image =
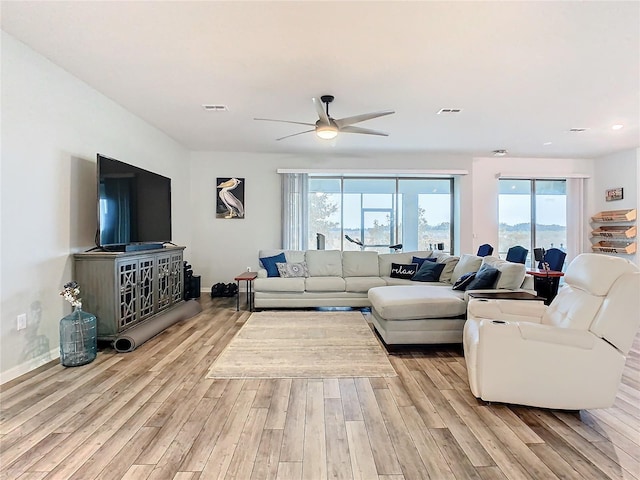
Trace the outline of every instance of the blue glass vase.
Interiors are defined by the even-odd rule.
[[[84,311],[79,307],[74,307],[73,312],[60,320],[60,360],[62,365],[68,367],[78,366],[90,363],[97,357],[97,323],[95,315]]]

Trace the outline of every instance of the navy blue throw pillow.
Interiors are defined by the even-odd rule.
[[[480,267],[480,268],[476,274],[475,279],[469,284],[467,286],[466,290],[493,289],[497,281],[500,272],[496,269],[485,264]]]
[[[413,275],[412,280],[416,281],[425,282],[438,282],[441,274],[446,264],[440,264],[428,261],[425,261],[414,276]]]
[[[410,264],[400,264],[392,263],[390,277],[393,278],[397,278],[411,280],[416,273],[418,269],[418,265],[414,263]]]
[[[260,258],[259,260],[267,271],[267,277],[279,277],[279,271],[276,264],[279,263],[286,263],[286,258],[284,253],[281,253],[275,256]]]
[[[468,285],[475,279],[477,272],[469,272],[465,274],[458,278],[458,279],[454,284],[452,288],[454,290],[459,290],[463,291],[467,290]]]
[[[415,263],[418,265],[418,269],[420,268],[425,261],[436,262],[437,259],[435,258],[424,258],[413,256],[412,259],[411,263]]]

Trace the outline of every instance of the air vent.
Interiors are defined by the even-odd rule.
[[[437,113],[438,115],[443,114],[457,114],[461,112],[463,110],[460,108],[441,108]]]
[[[226,105],[212,104],[203,104],[202,107],[205,111],[227,111],[229,110],[227,106]]]
[[[504,156],[507,154],[507,150],[503,149],[493,150],[492,152],[494,156]]]
[[[584,132],[588,129],[586,128],[573,128],[569,129],[569,132],[575,133],[579,133]]]

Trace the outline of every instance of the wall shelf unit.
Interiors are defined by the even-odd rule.
[[[634,254],[637,249],[636,241],[637,229],[635,223],[637,216],[637,209],[619,210],[603,211],[598,213],[591,218],[592,223],[597,224],[592,231],[592,239],[596,241],[592,246],[592,250],[596,252],[622,254]]]
[[[592,222],[626,222],[635,221],[637,216],[637,209],[625,209],[623,210],[619,210],[603,211],[598,213],[592,217]]]

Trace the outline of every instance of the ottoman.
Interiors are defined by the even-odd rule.
[[[423,344],[462,343],[462,334],[466,316],[467,303],[464,291],[453,290],[449,284],[435,283],[426,285],[394,286],[374,287],[369,290],[368,297],[371,304],[372,322],[376,330],[384,342],[389,345],[400,344]]]

